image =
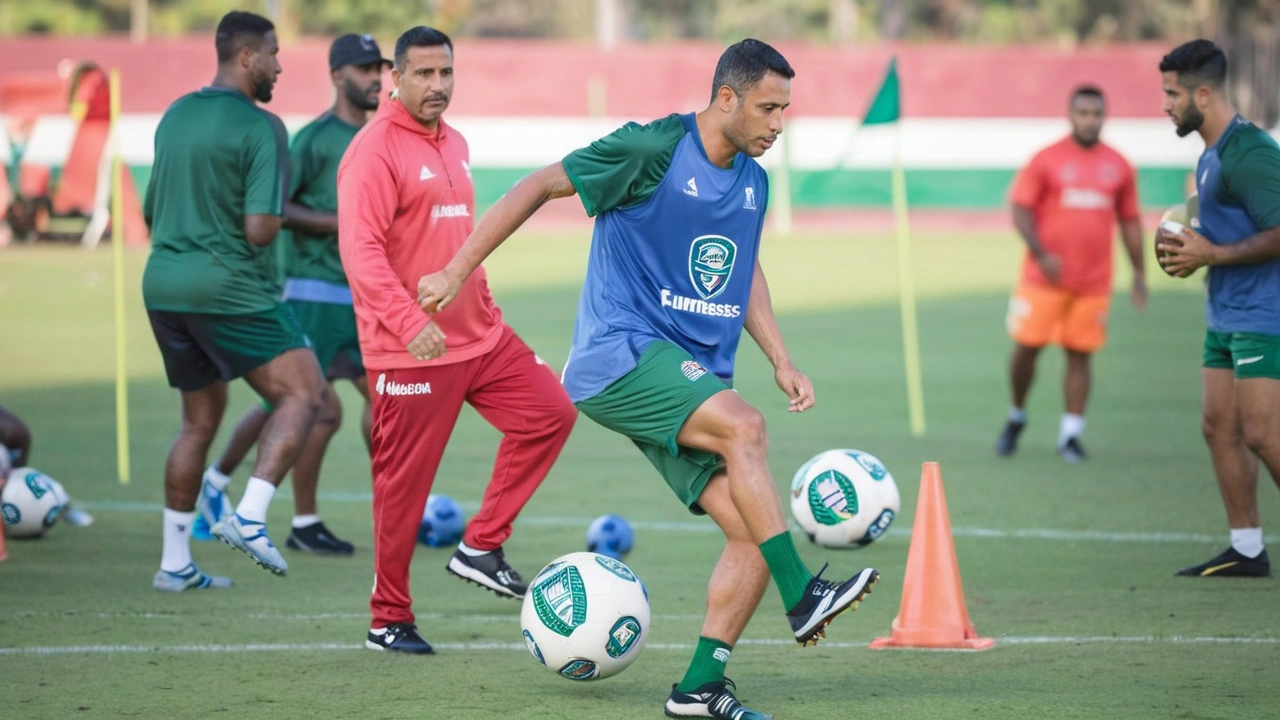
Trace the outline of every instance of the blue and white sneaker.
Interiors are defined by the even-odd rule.
[[[233,584],[230,578],[207,575],[201,571],[193,563],[176,572],[158,570],[153,579],[153,588],[160,591],[171,592],[181,592],[193,589],[230,588]]]
[[[265,523],[246,520],[233,512],[230,517],[212,528],[213,533],[228,545],[245,553],[258,565],[277,575],[283,576],[287,573],[288,565],[269,538],[266,532]]]
[[[226,492],[218,490],[205,479],[202,483],[196,502],[197,516],[193,524],[192,535],[193,539],[205,541],[213,540],[214,536],[211,531],[222,519],[231,515],[233,510]]]

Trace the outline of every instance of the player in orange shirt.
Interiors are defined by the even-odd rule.
[[[1016,451],[1018,438],[1026,424],[1025,405],[1040,350],[1051,342],[1063,347],[1068,357],[1064,383],[1065,412],[1060,423],[1057,451],[1068,462],[1077,463],[1087,457],[1080,440],[1085,425],[1084,413],[1090,387],[1090,356],[1104,345],[1112,282],[1112,229],[1118,218],[1122,236],[1135,272],[1130,300],[1139,310],[1146,306],[1147,294],[1143,265],[1142,236],[1134,169],[1117,151],[1099,141],[1106,105],[1100,88],[1082,85],[1072,93],[1069,106],[1071,135],[1039,152],[1017,176],[1011,194],[1013,222],[1028,247],[1019,283],[1012,296],[1007,321],[1015,345],[1010,368],[1013,401],[1008,420],[996,443],[997,454],[1007,457]]]

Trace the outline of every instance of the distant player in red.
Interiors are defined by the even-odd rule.
[[[523,598],[526,587],[520,575],[505,560],[502,545],[512,532],[512,522],[556,461],[578,414],[554,372],[507,326],[489,291],[483,270],[471,275],[447,310],[428,315],[417,303],[418,279],[444,268],[473,229],[474,205],[467,141],[442,119],[454,87],[452,43],[445,33],[421,25],[407,31],[397,40],[392,76],[398,92],[351,141],[338,170],[339,248],[353,297],[360,345],[372,392],[372,448],[375,581],[371,602],[372,624],[365,643],[371,649],[427,655],[433,649],[416,631],[409,584],[409,569],[423,512],[439,463],[464,402],[469,403],[504,436],[480,507],[446,570],[506,597]]]
[[[1078,463],[1087,456],[1081,443],[1086,403],[1090,388],[1090,356],[1104,345],[1112,282],[1114,224],[1117,220],[1135,273],[1130,297],[1135,308],[1144,309],[1147,299],[1138,198],[1133,167],[1116,151],[1098,140],[1106,111],[1102,92],[1094,86],[1081,86],[1072,93],[1069,109],[1072,135],[1040,151],[1018,175],[1011,193],[1013,221],[1027,248],[1019,284],[1012,296],[1007,322],[1010,335],[1016,344],[1011,362],[1012,405],[1007,422],[995,445],[999,456],[1013,455],[1026,421],[1025,404],[1041,348],[1056,343],[1066,350],[1067,366],[1064,383],[1065,405],[1057,442],[1057,451],[1067,462]]]

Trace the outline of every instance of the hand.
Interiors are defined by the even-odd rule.
[[[1061,259],[1057,256],[1049,253],[1041,252],[1039,255],[1033,256],[1045,277],[1053,284],[1058,284],[1061,276]]]
[[[1143,310],[1147,307],[1148,299],[1148,292],[1145,277],[1141,275],[1135,275],[1133,279],[1133,283],[1131,291],[1130,300],[1133,307],[1139,310]]]
[[[427,324],[407,346],[407,350],[415,359],[422,361],[434,359],[442,356],[446,352],[445,341],[445,335],[433,321]]]
[[[425,312],[434,313],[444,310],[457,295],[464,279],[456,278],[446,269],[423,277],[419,281],[418,288],[419,292],[418,301]]]
[[[809,378],[791,365],[776,368],[775,379],[779,387],[790,399],[789,412],[802,412],[813,406],[815,401],[813,385]]]
[[[1161,229],[1156,247],[1159,263],[1166,273],[1180,277],[1187,277],[1201,267],[1214,264],[1216,246],[1205,237],[1191,228],[1185,228],[1174,236]]]

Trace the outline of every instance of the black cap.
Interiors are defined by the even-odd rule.
[[[329,56],[329,63],[332,71],[346,65],[364,65],[377,62],[382,62],[388,66],[392,65],[392,61],[383,57],[375,40],[371,35],[346,34],[338,38],[332,43]]]

